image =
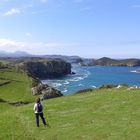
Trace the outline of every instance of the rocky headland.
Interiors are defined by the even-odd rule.
[[[98,66],[96,65],[103,66],[129,66],[133,67],[136,66],[140,66],[140,59],[123,59],[121,60],[117,59],[113,59],[105,57],[98,59],[90,59],[90,62],[89,59],[87,63],[86,60],[81,63],[82,66]]]
[[[41,79],[54,78],[63,76],[69,74],[71,74],[71,64],[62,60],[58,59],[49,59],[51,60],[41,61],[35,61],[35,62],[33,61],[23,62],[18,65],[21,69],[25,71],[26,73],[32,77],[35,77]]]
[[[72,73],[71,70],[71,64],[60,59],[47,59],[49,60],[37,61],[28,61],[19,63],[17,67],[21,70],[25,72],[29,76],[32,78],[32,94],[34,95],[38,95],[42,97],[44,99],[48,99],[58,97],[60,97],[64,95],[58,90],[51,87],[46,84],[42,84],[41,80],[39,79],[43,79],[52,78],[61,77]]]

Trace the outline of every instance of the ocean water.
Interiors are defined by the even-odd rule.
[[[140,67],[117,67],[101,66],[83,67],[82,67],[78,65],[73,65],[72,71],[76,72],[76,74],[74,75],[68,75],[62,78],[56,79],[51,79],[43,80],[42,82],[51,86],[58,89],[65,95],[71,94],[76,92],[76,91],[88,88],[96,88],[106,84],[126,84],[134,86],[139,86],[140,88],[140,73],[136,73],[135,70],[140,69]]]

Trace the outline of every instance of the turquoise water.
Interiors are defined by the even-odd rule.
[[[108,84],[126,84],[134,86],[140,86],[140,73],[136,73],[135,70],[140,69],[140,67],[111,67],[99,66],[87,67],[83,67],[76,65],[73,66],[73,71],[77,73],[74,75],[69,75],[62,78],[57,79],[53,79],[43,80],[42,82],[47,84],[53,87],[58,89],[65,95],[71,94],[79,90],[80,90],[93,87],[93,88],[103,86],[101,85]]]

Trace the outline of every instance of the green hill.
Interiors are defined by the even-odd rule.
[[[31,79],[26,76],[26,74],[7,69],[3,72],[0,72],[0,77],[11,82],[0,87],[0,126],[0,139],[3,140],[139,140],[140,136],[139,130],[140,130],[140,91],[139,89],[129,90],[126,88],[120,88],[93,90],[93,91],[81,94],[77,94],[59,98],[43,101],[44,107],[44,115],[47,121],[50,126],[45,128],[41,122],[40,128],[37,128],[35,124],[35,119],[33,109],[33,102],[35,97],[31,95]],[[23,106],[16,107],[9,104],[9,102],[15,102],[18,101],[26,101],[31,103]]]

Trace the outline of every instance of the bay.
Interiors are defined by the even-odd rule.
[[[76,92],[83,89],[90,88],[97,88],[103,85],[112,84],[127,84],[131,86],[136,86],[140,87],[140,73],[136,73],[135,70],[140,69],[140,67],[129,67],[105,66],[98,66],[84,67],[77,65],[73,65],[72,71],[73,71],[77,74],[73,75],[68,75],[62,78],[42,80],[42,82],[60,90],[64,95],[68,95]]]

